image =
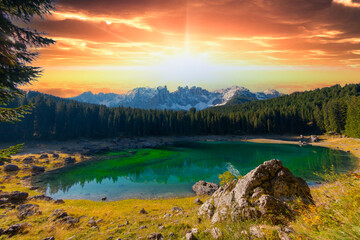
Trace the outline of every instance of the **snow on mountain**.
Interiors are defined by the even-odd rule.
[[[179,87],[175,92],[170,92],[165,85],[164,87],[151,88],[139,87],[141,88],[136,88],[124,94],[104,93],[93,94],[92,92],[85,92],[71,99],[83,102],[105,105],[111,107],[120,106],[147,109],[163,109],[184,110],[188,110],[193,107],[199,110],[207,108],[207,107],[224,105],[233,98],[238,96],[250,99],[259,100],[263,100],[281,96],[279,92],[273,89],[268,89],[262,92],[253,93],[248,89],[243,87],[233,86],[229,88],[217,90],[211,92],[205,89],[198,87]]]

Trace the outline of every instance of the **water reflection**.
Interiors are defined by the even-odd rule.
[[[329,168],[332,164],[337,172],[343,172],[354,168],[356,160],[353,156],[345,152],[318,147],[277,144],[240,143],[224,142],[193,142],[191,143],[178,143],[175,147],[156,149],[144,149],[134,152],[113,152],[102,156],[100,160],[92,160],[49,172],[34,178],[34,184],[46,191],[48,195],[58,198],[66,198],[75,199],[80,198],[97,200],[105,194],[109,199],[142,198],[184,196],[192,194],[191,189],[192,184],[199,180],[218,182],[218,174],[228,170],[236,174],[244,175],[263,162],[275,158],[279,159],[297,176],[302,177],[309,181],[318,180],[313,172],[322,172],[324,166]]]

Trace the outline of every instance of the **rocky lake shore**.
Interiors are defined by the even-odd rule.
[[[246,141],[283,143],[287,141],[293,144],[299,143],[297,137],[276,137],[269,139],[250,137],[222,137],[215,136],[209,137],[175,138],[113,139],[109,142],[103,140],[93,141],[82,139],[75,142],[59,143],[30,143],[25,146],[24,153],[14,156],[9,163],[2,167],[0,182],[0,239],[48,239],[182,239],[226,239],[229,235],[223,228],[223,224],[229,223],[220,219],[227,214],[221,209],[233,209],[234,214],[242,219],[246,216],[253,216],[246,220],[242,230],[238,234],[238,239],[247,238],[263,238],[270,232],[277,232],[275,239],[292,239],[295,233],[288,220],[289,216],[285,214],[286,218],[276,219],[275,225],[258,221],[263,216],[269,216],[268,210],[281,210],[278,214],[289,212],[289,205],[283,205],[284,197],[291,198],[291,196],[300,197],[308,204],[318,199],[312,197],[302,181],[298,182],[298,187],[286,187],[288,183],[293,183],[298,181],[285,170],[279,171],[284,167],[274,163],[274,172],[270,169],[268,174],[261,170],[259,174],[250,173],[243,179],[238,180],[225,187],[216,188],[212,185],[211,190],[203,190],[199,196],[180,198],[149,200],[136,200],[106,201],[70,200],[52,199],[31,184],[31,177],[43,172],[90,159],[92,155],[103,151],[170,146],[176,141]],[[360,156],[360,141],[356,139],[347,139],[335,137],[322,137],[320,142],[314,144],[352,152],[356,156]],[[231,199],[244,189],[244,186],[250,186],[250,198],[245,190],[244,195],[239,194],[234,203],[226,199]],[[263,176],[268,175],[272,177],[276,175],[279,180],[271,180],[272,186],[261,186],[267,181]],[[275,191],[269,191],[265,189],[279,189]],[[248,220],[256,222],[251,225]],[[281,226],[276,223],[279,219]],[[290,219],[295,220],[292,215]]]

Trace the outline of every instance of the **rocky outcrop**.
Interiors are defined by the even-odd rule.
[[[69,225],[71,227],[75,225],[75,224],[79,222],[79,218],[74,218],[74,217],[69,215],[62,209],[55,209],[52,214],[51,217],[53,222],[60,223],[65,223]]]
[[[313,202],[309,187],[303,179],[295,177],[287,168],[282,166],[282,162],[276,159],[265,162],[247,174],[244,178],[233,181],[225,186],[219,188],[199,209],[198,214],[205,216],[211,219],[213,223],[218,222],[223,219],[229,217],[233,220],[242,219],[249,219],[266,218],[270,220],[274,223],[280,223],[285,220],[293,218],[292,209],[289,203],[298,200],[305,204],[312,204]]]
[[[6,229],[3,233],[5,235],[9,235],[10,237],[17,234],[25,232],[27,229],[31,227],[31,225],[27,223],[17,223],[19,224],[15,224]]]
[[[19,205],[17,208],[18,211],[17,215],[20,221],[21,220],[22,220],[29,216],[32,216],[37,214],[41,214],[41,211],[39,210],[39,206],[34,204],[22,204],[24,205]]]
[[[211,195],[220,187],[217,184],[203,181],[199,181],[192,186],[192,190],[197,194],[195,195]]]
[[[27,199],[30,200],[34,200],[32,201],[36,200],[34,201],[38,200],[49,201],[53,201],[53,198],[50,197],[45,195],[34,195],[36,196],[32,196]]]
[[[24,192],[15,191],[13,192],[9,192],[11,193],[5,192],[1,192],[0,195],[0,199],[1,199],[6,202],[17,203],[25,201],[28,197],[28,193]]]

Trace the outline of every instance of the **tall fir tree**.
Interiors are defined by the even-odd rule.
[[[55,42],[45,37],[34,29],[24,28],[17,25],[13,22],[21,22],[26,25],[36,16],[42,18],[51,12],[54,8],[53,0],[0,0],[0,122],[13,122],[18,121],[31,109],[31,105],[25,105],[12,108],[7,106],[8,103],[23,94],[19,87],[26,85],[35,80],[41,75],[41,69],[31,66],[31,64],[39,53],[30,51],[30,48],[34,48],[45,47]],[[0,151],[0,160],[4,160],[20,149],[20,145]]]

